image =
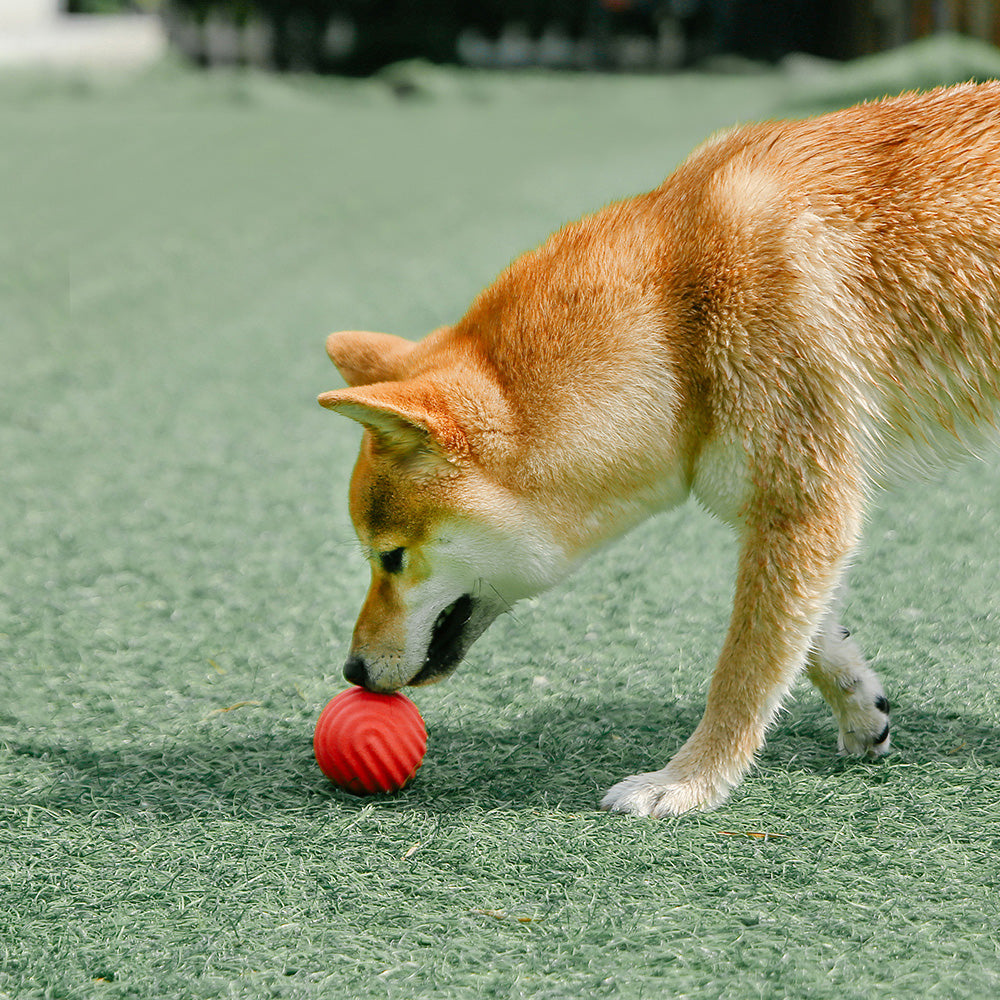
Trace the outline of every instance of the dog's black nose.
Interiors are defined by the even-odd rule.
[[[345,679],[352,684],[362,687],[366,686],[367,678],[367,674],[365,661],[361,657],[352,655],[346,661],[343,672]]]

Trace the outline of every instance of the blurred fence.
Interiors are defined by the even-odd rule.
[[[770,61],[796,50],[839,60],[888,48],[936,30],[958,30],[1000,43],[1000,0],[162,0],[163,16],[172,45],[201,65],[245,64],[279,69],[365,74],[393,61],[417,57],[484,67],[542,67],[571,69],[666,70],[697,64],[712,55],[731,54]]]

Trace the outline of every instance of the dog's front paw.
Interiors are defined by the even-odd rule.
[[[721,788],[695,780],[682,780],[669,766],[661,770],[630,776],[616,784],[606,793],[601,802],[601,808],[608,811],[623,812],[638,816],[652,816],[660,818],[679,815],[695,809],[711,809],[721,804],[728,797],[729,787]]]
[[[886,754],[891,747],[890,728],[890,706],[878,676],[866,663],[860,650],[846,630],[834,624],[828,625],[816,641],[807,669],[810,678],[830,705],[839,726],[838,749],[841,754],[876,757]]]
[[[890,722],[890,705],[875,677],[876,690],[872,691],[861,686],[858,692],[851,692],[845,700],[848,705],[841,715],[838,749],[841,754],[860,756],[878,757],[887,753],[891,747]]]

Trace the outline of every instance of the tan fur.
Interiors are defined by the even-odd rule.
[[[847,752],[877,754],[888,750],[888,707],[880,683],[837,622],[835,599],[873,488],[889,474],[976,447],[996,433],[1000,392],[1000,83],[904,96],[802,122],[765,123],[735,130],[706,142],[660,187],[568,226],[515,262],[477,298],[464,318],[415,344],[383,334],[331,334],[327,347],[350,387],[320,396],[320,403],[364,423],[366,432],[351,488],[351,512],[359,537],[372,558],[372,585],[356,629],[347,676],[378,691],[433,680],[451,670],[472,641],[511,603],[558,581],[587,553],[691,493],[739,532],[740,552],[732,617],[699,727],[665,768],[621,781],[604,797],[605,808],[660,816],[719,804],[749,768],[785,692],[804,667],[831,705]]]

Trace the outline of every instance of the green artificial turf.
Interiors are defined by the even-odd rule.
[[[651,78],[475,74],[404,65],[371,82],[196,74],[167,64],[133,79],[13,75],[0,80],[0,998],[682,997],[981,998],[1000,995],[1000,589],[1000,472],[995,458],[894,490],[873,516],[845,614],[894,701],[894,753],[876,764],[837,759],[835,724],[818,696],[802,683],[774,730],[757,770],[720,811],[661,822],[596,812],[602,789],[625,774],[662,763],[696,725],[728,612],[734,550],[727,532],[692,505],[644,525],[564,585],[495,624],[449,683],[414,692],[431,737],[416,783],[396,797],[360,801],[329,787],[311,760],[311,729],[322,705],[343,686],[339,672],[368,576],[346,516],[346,484],[359,433],[313,400],[340,382],[322,352],[326,332],[343,327],[384,329],[414,337],[454,318],[507,261],[568,219],[656,184],[707,133],[739,120],[803,114],[903,87],[999,73],[997,53],[950,39],[840,69],[797,62],[775,71]]]

